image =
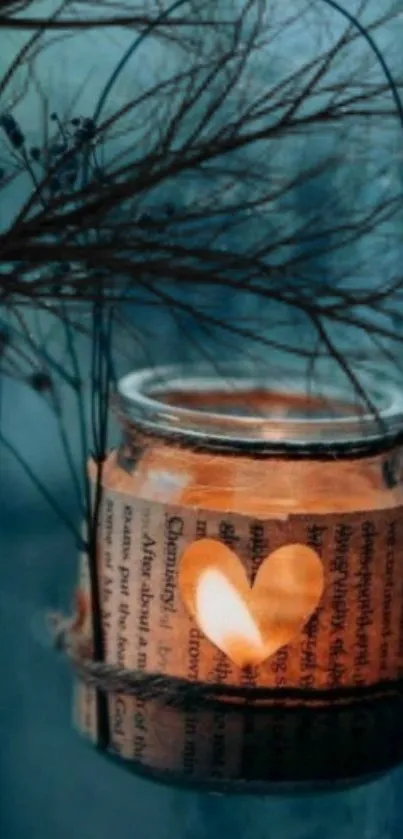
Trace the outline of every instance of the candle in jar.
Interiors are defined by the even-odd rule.
[[[103,467],[105,530],[101,539],[101,573],[107,593],[114,574],[112,598],[107,605],[106,645],[108,662],[191,681],[270,690],[331,690],[332,686],[349,689],[398,676],[403,660],[397,638],[401,624],[400,528],[403,485],[399,471],[400,450],[378,436],[368,418],[326,425],[315,419],[311,428],[287,423],[291,411],[271,404],[284,398],[267,394],[272,418],[238,420],[232,395],[225,393],[223,416],[208,414],[221,394],[200,398],[204,409],[190,412],[188,397],[182,410],[180,392],[158,393],[148,399],[141,376],[124,382],[125,445],[110,455]],[[385,759],[386,716],[369,716],[364,726],[362,714],[326,717],[315,732],[315,748],[303,755],[299,748],[300,716],[281,713],[288,700],[280,701],[280,717],[269,717],[258,708],[244,720],[236,701],[237,715],[230,715],[224,699],[219,710],[172,708],[111,696],[112,748],[143,765],[211,780],[221,772],[225,778],[273,779],[337,777],[348,754],[352,773],[363,770],[356,757],[373,749],[375,766]],[[250,412],[267,397],[250,392]],[[272,446],[288,445],[284,455]],[[392,639],[380,646],[380,636]],[[108,515],[115,522],[110,533]],[[319,712],[309,719],[323,720]]]

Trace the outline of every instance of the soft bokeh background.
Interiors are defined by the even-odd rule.
[[[83,743],[71,728],[71,679],[67,668],[51,648],[44,617],[47,609],[67,609],[74,583],[76,546],[72,537],[46,505],[22,469],[8,452],[0,452],[0,839],[106,839],[118,833],[122,839],[217,839],[225,833],[235,839],[396,839],[403,833],[403,773],[399,770],[367,787],[333,794],[262,799],[227,799],[154,786],[114,766]],[[21,384],[4,380],[1,384],[1,426],[72,519],[79,517],[55,424],[44,399]],[[96,98],[128,42],[129,33],[88,32],[48,50],[37,69],[56,110],[63,101],[71,101],[80,89],[79,112],[90,113]],[[200,356],[200,343],[207,349],[205,333],[196,333],[195,326],[161,312],[147,313],[148,337],[143,345],[129,348],[129,367],[146,363],[151,353],[153,362]],[[208,301],[217,313],[233,319],[249,314],[250,324],[265,329],[271,320],[255,301],[224,299],[218,294]],[[17,108],[33,141],[41,125],[35,97],[25,97]],[[324,181],[314,194],[301,191],[296,197],[295,212],[302,215],[307,204],[324,201],[335,186]],[[3,70],[25,36],[3,32],[0,66]],[[13,191],[0,204],[0,225],[5,226],[18,207],[22,196]],[[135,80],[129,68],[120,81],[114,96],[124,100]],[[73,440],[75,414],[66,397],[65,411]],[[144,54],[143,69],[148,72],[159,56]],[[396,32],[384,31],[384,46],[395,40]],[[234,348],[227,338],[221,354],[230,356]],[[317,273],[332,271],[323,257]],[[24,82],[22,75],[16,80],[15,96]],[[340,194],[340,202],[349,201],[349,196]],[[86,356],[85,340],[79,350]],[[145,316],[133,313],[134,322]]]

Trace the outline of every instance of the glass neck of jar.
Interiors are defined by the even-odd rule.
[[[390,380],[366,376],[362,384],[368,399],[359,401],[352,388],[330,385],[307,388],[306,380],[289,370],[280,377],[270,370],[253,371],[246,365],[220,365],[219,373],[204,365],[177,366],[137,372],[123,378],[119,385],[119,412],[127,441],[142,437],[158,437],[178,446],[242,455],[249,453],[256,456],[327,457],[351,457],[377,453],[398,443],[402,435],[403,423],[403,394]]]

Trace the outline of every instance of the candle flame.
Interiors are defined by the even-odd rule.
[[[260,632],[246,604],[236,589],[218,569],[208,568],[199,578],[196,595],[196,607],[198,622],[201,629],[206,636],[223,651],[240,667],[250,666],[261,662],[264,655],[264,643]]]

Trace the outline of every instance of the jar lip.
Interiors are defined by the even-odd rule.
[[[334,404],[351,404],[351,414],[335,416],[270,417],[257,414],[252,416],[212,410],[202,410],[165,402],[160,397],[173,392],[177,395],[201,394],[232,395],[263,392],[268,396],[308,398],[303,377],[290,367],[282,368],[282,382],[278,380],[279,368],[262,367],[258,369],[248,364],[220,363],[218,372],[210,365],[199,363],[164,366],[139,370],[123,377],[118,384],[119,401],[126,419],[134,425],[157,436],[183,438],[183,442],[206,448],[270,452],[282,449],[312,451],[328,448],[330,452],[342,448],[352,449],[391,442],[403,434],[403,390],[393,381],[386,377],[360,373],[360,382],[375,409],[372,413],[352,402],[352,393],[344,386],[326,385],[325,398]]]

